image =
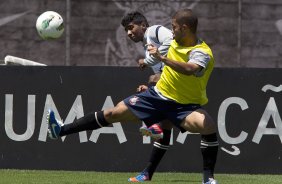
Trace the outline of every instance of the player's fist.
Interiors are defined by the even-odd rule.
[[[148,88],[148,86],[144,85],[140,85],[139,87],[138,85],[137,92],[139,93],[147,90]]]
[[[161,60],[162,55],[160,53],[158,50],[158,48],[151,44],[149,44],[147,45],[147,49],[149,53],[149,54],[156,58],[156,59]]]
[[[144,61],[144,59],[139,59],[138,62],[139,68],[142,69],[146,68],[147,65]]]

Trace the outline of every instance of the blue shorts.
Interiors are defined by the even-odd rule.
[[[169,99],[164,99],[160,96],[157,93],[154,89],[154,87],[150,87],[149,89],[144,92],[133,95],[123,100],[129,109],[141,120],[147,125],[145,126],[150,126],[163,120],[169,120],[177,127],[182,131],[186,131],[182,128],[180,126],[183,120],[192,112],[202,107],[197,104],[181,104]]]

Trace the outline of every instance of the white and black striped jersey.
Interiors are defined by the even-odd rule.
[[[164,64],[158,60],[151,56],[147,50],[147,44],[152,44],[157,47],[159,51],[162,55],[166,56],[167,53],[170,46],[170,44],[173,39],[173,35],[171,31],[165,27],[160,25],[154,25],[149,27],[148,27],[144,35],[143,44],[145,51],[145,57],[144,61],[147,65],[151,66],[155,74],[156,73],[160,73],[162,70]]]

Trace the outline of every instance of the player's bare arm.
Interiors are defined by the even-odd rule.
[[[185,62],[187,63],[175,61],[170,59],[166,57],[161,55],[156,47],[152,45],[151,44],[149,48],[148,46],[148,50],[151,55],[163,62],[168,66],[169,66],[175,70],[176,71],[183,74],[188,75],[192,75],[196,73],[202,69],[202,67],[197,64],[193,63]]]

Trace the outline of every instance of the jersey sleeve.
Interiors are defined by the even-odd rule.
[[[196,50],[192,50],[189,56],[189,60],[188,62],[194,63],[202,67],[202,69],[196,73],[195,72],[195,76],[202,76],[204,73],[205,69],[207,66],[210,60],[210,56],[206,53],[198,49],[194,49]]]
[[[153,43],[151,44],[156,43],[159,45],[158,49],[161,55],[162,55],[166,56],[171,42],[173,39],[172,32],[168,29],[162,26],[160,26],[160,27],[156,25],[151,27],[150,26],[147,36],[152,42]],[[148,54],[146,54],[146,56],[144,60],[144,62],[150,66],[154,65],[160,62],[159,60]],[[145,49],[147,49],[146,47]],[[157,29],[158,28],[158,31]]]
[[[161,43],[160,47],[158,49],[160,53],[164,56],[166,56],[172,40],[173,40],[173,36],[171,31],[168,29],[162,26],[159,29],[158,37],[159,43]]]

